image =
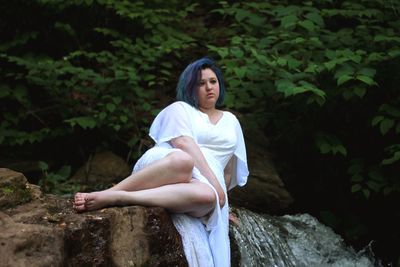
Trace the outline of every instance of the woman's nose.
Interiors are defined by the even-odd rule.
[[[206,85],[206,89],[209,90],[212,88],[212,84],[209,82],[207,82]]]

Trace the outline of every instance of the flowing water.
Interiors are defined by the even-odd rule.
[[[236,241],[238,248],[237,248],[240,260],[238,266],[247,267],[265,266],[282,267],[381,267],[382,265],[374,259],[371,251],[368,247],[361,251],[357,252],[352,248],[347,246],[339,235],[335,234],[332,229],[322,224],[313,217],[307,214],[278,216],[271,216],[264,214],[257,214],[247,210],[241,209],[235,209],[234,212],[237,216],[240,222],[238,226],[231,226],[231,233]]]

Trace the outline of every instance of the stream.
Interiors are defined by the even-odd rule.
[[[375,259],[369,245],[362,250],[357,252],[353,248],[346,245],[341,237],[335,233],[332,229],[322,224],[316,219],[310,215],[306,214],[276,216],[272,216],[265,214],[259,214],[243,209],[233,209],[240,222],[238,226],[231,226],[231,234],[236,241],[237,247],[237,252],[240,259],[236,266],[245,267],[256,267],[254,266],[273,267],[382,267],[381,263]]]

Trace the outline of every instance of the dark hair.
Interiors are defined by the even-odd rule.
[[[215,74],[218,80],[220,90],[219,97],[215,106],[219,107],[223,105],[225,92],[225,86],[222,73],[220,69],[212,59],[208,57],[204,57],[200,59],[193,62],[187,66],[180,76],[176,89],[177,93],[176,99],[179,101],[183,101],[187,103],[196,108],[198,108],[198,93],[199,83],[201,79],[201,71],[208,68],[212,70]]]

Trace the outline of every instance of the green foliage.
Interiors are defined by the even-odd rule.
[[[64,166],[60,168],[57,172],[50,172],[48,164],[46,162],[40,161],[39,166],[42,172],[42,177],[39,182],[39,186],[40,185],[43,192],[61,195],[68,194],[75,192],[79,190],[80,186],[73,182],[67,179],[71,176],[71,166]]]
[[[385,189],[384,192],[386,194],[390,193],[389,191],[388,182],[386,177],[382,175],[381,171],[378,166],[371,166],[367,168],[362,160],[353,160],[348,170],[348,173],[351,177],[352,186],[351,191],[354,193],[359,192],[363,194],[365,198],[369,198],[372,192],[378,193]]]
[[[14,193],[14,190],[12,188],[8,187],[4,187],[3,189],[2,187],[2,192],[7,195]]]
[[[169,16],[169,7],[178,3],[172,2],[155,10],[141,2],[132,3],[109,1],[36,1],[32,5],[41,10],[39,14],[32,14],[38,21],[38,31],[30,32],[26,24],[14,25],[21,34],[2,43],[0,55],[2,84],[0,84],[0,100],[2,104],[2,111],[0,129],[0,144],[12,146],[41,142],[78,133],[83,130],[99,133],[105,138],[104,142],[121,142],[126,145],[138,145],[131,142],[146,134],[148,123],[158,109],[156,97],[161,97],[159,88],[171,89],[170,81],[175,80],[171,60],[180,56],[182,50],[190,47],[193,39],[176,26],[196,4],[179,9],[178,15]],[[61,44],[57,46],[57,51],[50,45],[57,40],[51,40],[49,45],[45,40],[47,35],[59,36]],[[87,19],[80,23],[80,19],[73,15],[77,10],[86,13]],[[31,51],[32,47],[45,46],[43,51]],[[97,20],[104,15],[108,15],[111,21]],[[20,8],[10,3],[9,10]]]
[[[383,159],[381,163],[384,165],[390,165],[394,163],[395,163],[400,160],[400,144],[396,144],[391,146],[390,146],[385,149],[385,151],[389,152],[389,157],[384,159]]]
[[[322,116],[313,116],[316,121],[322,121],[326,108],[331,110],[340,106],[348,107],[368,101],[376,95],[375,91],[384,90],[391,92],[392,88],[382,88],[377,79],[379,67],[397,59],[400,55],[399,20],[396,15],[399,5],[382,1],[345,2],[338,4],[318,1],[293,4],[288,2],[254,2],[206,4],[191,3],[185,6],[177,1],[160,2],[92,1],[55,1],[39,0],[31,3],[30,9],[38,11],[32,15],[38,22],[31,26],[25,21],[12,20],[13,13],[28,12],[27,3],[21,1],[22,7],[11,3],[5,5],[5,21],[14,25],[4,26],[4,40],[0,45],[0,100],[1,106],[0,145],[13,146],[42,143],[53,139],[62,138],[88,131],[102,137],[102,144],[121,143],[131,149],[141,145],[141,137],[146,135],[148,124],[160,108],[159,102],[167,95],[171,97],[180,69],[206,48],[209,54],[217,58],[223,68],[229,93],[226,100],[226,107],[238,110],[250,110],[254,120],[260,127],[268,127],[272,133],[281,131],[281,125],[292,123],[292,118],[283,116],[291,105],[297,110],[296,121],[304,121],[312,112],[320,112]],[[399,96],[380,101],[378,109],[370,108],[370,123],[363,118],[352,117],[352,121],[363,119],[363,127],[370,132],[368,125],[378,128],[382,136],[399,136],[400,130]],[[332,128],[323,129],[316,125],[317,134],[314,141],[320,153],[356,157],[364,156],[343,144],[349,142],[343,134]],[[385,166],[398,164],[400,157],[399,142],[384,142],[384,157],[374,164],[384,171]],[[207,30],[202,26],[209,20],[215,21],[218,16],[220,27]],[[84,15],[85,21],[73,15],[77,12]],[[172,9],[179,10],[174,16],[169,16]],[[278,134],[284,140],[292,137]],[[363,190],[357,186],[351,191]]]
[[[336,155],[338,153],[343,155],[344,156],[348,155],[347,154],[347,150],[346,149],[337,137],[330,135],[319,133],[316,138],[316,144],[318,148],[322,154],[333,153],[331,154]]]
[[[372,126],[379,126],[380,131],[382,135],[386,135],[387,134],[389,130],[393,128],[396,134],[400,134],[400,110],[394,106],[386,103],[380,106],[379,111],[382,114],[377,116],[373,117],[372,122]]]
[[[209,44],[208,49],[220,57],[222,64],[225,68],[226,78],[231,94],[226,106],[234,108],[248,108],[262,118],[258,123],[270,129],[276,125],[276,129],[269,130],[272,136],[279,136],[282,142],[287,142],[295,136],[306,134],[308,130],[304,124],[291,129],[297,133],[282,136],[279,125],[303,122],[310,118],[314,119],[316,131],[321,132],[315,135],[315,143],[320,153],[356,157],[371,157],[367,155],[361,155],[353,147],[342,144],[352,141],[337,128],[323,126],[322,121],[332,115],[324,111],[347,108],[368,102],[377,95],[376,90],[385,90],[394,96],[389,103],[382,100],[376,116],[370,117],[373,126],[378,126],[383,137],[391,131],[398,137],[400,130],[398,105],[400,101],[399,94],[395,94],[396,88],[383,88],[377,79],[379,67],[391,62],[396,62],[400,53],[400,21],[397,15],[399,4],[380,1],[364,1],[360,3],[351,1],[335,4],[319,1],[310,1],[299,4],[280,2],[247,2],[230,4],[226,2],[221,2],[221,7],[212,11],[223,16],[231,28],[220,35],[218,45]],[[385,165],[398,164],[400,153],[396,144],[390,143],[391,137],[380,149],[388,154],[385,158],[375,159],[371,166],[376,166],[387,181],[391,174],[385,169]],[[380,193],[386,189],[371,178],[367,178],[364,185],[354,184],[351,192],[361,191],[368,198],[371,192]],[[364,120],[359,122],[366,131],[373,132],[367,119],[354,116],[351,120]],[[298,112],[293,120],[278,114],[287,114],[288,105]],[[398,182],[387,184],[387,186],[395,188]],[[369,114],[376,112],[371,105]],[[317,112],[322,115],[310,115]]]

